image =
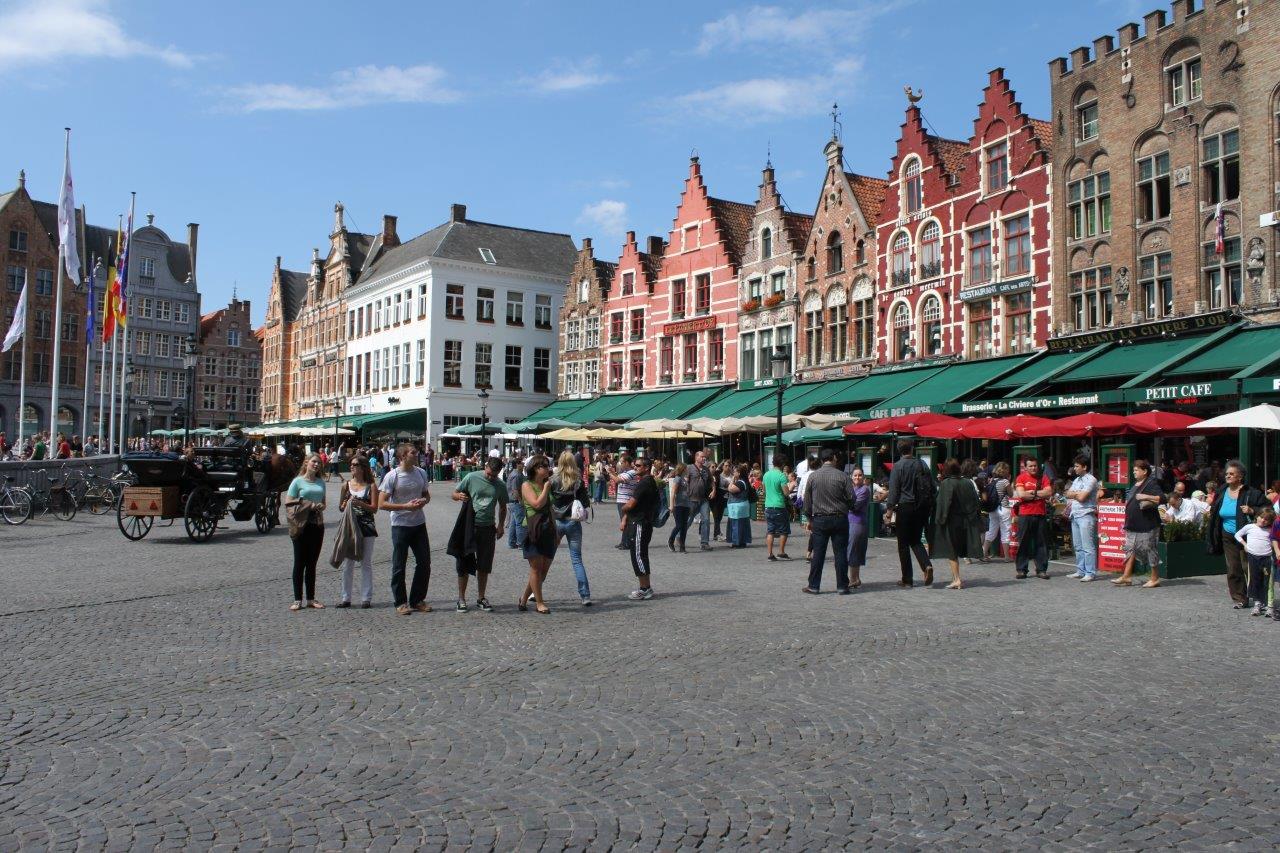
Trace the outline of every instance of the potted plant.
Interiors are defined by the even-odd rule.
[[[1163,524],[1158,548],[1162,565],[1161,573],[1163,577],[1172,578],[1225,574],[1225,562],[1222,556],[1207,553],[1205,541],[1205,518],[1194,522],[1170,521]]]
[[[710,380],[719,380],[723,378],[723,370],[719,368],[712,368],[707,375]]]
[[[782,303],[784,297],[782,293],[773,293],[765,299],[764,304],[767,307],[774,307]]]
[[[756,311],[760,306],[760,301],[757,299],[751,298],[742,303],[742,310],[747,311]]]
[[[641,390],[643,386],[643,382],[639,380],[633,380],[630,386],[632,390]]]

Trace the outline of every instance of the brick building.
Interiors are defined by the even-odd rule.
[[[740,356],[738,378],[740,382],[767,380],[773,376],[771,358],[776,350],[782,350],[788,356],[784,374],[791,376],[795,336],[798,280],[813,219],[809,216],[788,211],[777,188],[774,170],[770,162],[764,169],[750,229],[750,235],[743,250],[738,276],[739,290],[738,339]]]
[[[606,320],[601,342],[601,365],[605,373],[602,380],[604,390],[619,391],[628,388],[640,389],[645,387],[646,357],[645,318],[661,275],[661,262],[667,243],[660,237],[648,236],[643,252],[637,243],[635,231],[629,231],[613,273],[613,279],[605,309]]]
[[[590,398],[602,391],[602,334],[607,334],[607,306],[617,264],[595,258],[591,237],[584,237],[572,272],[559,318],[560,377],[558,387],[559,397],[566,399]]]
[[[193,426],[221,428],[231,423],[257,423],[260,417],[260,390],[262,382],[262,343],[251,322],[250,301],[233,298],[228,306],[200,317],[197,347],[199,355],[196,370]]]
[[[293,328],[307,293],[307,273],[283,269],[278,255],[273,272],[264,324],[261,330],[263,367],[260,400],[262,422],[270,423],[293,419],[293,383],[287,379],[291,376],[293,361]]]
[[[824,148],[828,166],[812,221],[803,273],[800,302],[797,308],[798,331],[796,369],[796,381],[843,378],[868,372],[876,355],[876,291],[877,227],[888,181],[844,171],[843,144],[834,135]]]
[[[879,362],[901,362],[942,357],[981,358],[1027,352],[1044,345],[1050,327],[1050,125],[1025,115],[1001,68],[991,71],[971,137],[966,141],[942,138],[928,132],[913,95],[897,146],[878,228],[879,311]]]
[[[1055,328],[1063,335],[1226,309],[1274,313],[1280,292],[1275,273],[1280,177],[1280,3],[1175,0],[1171,16],[1161,9],[1146,14],[1142,25],[1126,23],[1115,38],[1106,34],[1050,63],[1054,127]],[[1219,211],[1223,240],[1218,246]]]

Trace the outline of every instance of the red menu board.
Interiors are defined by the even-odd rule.
[[[1123,549],[1125,537],[1124,527],[1125,517],[1125,503],[1118,501],[1099,500],[1097,505],[1098,567],[1100,571],[1117,572],[1122,571],[1125,560]]]
[[[1127,486],[1130,482],[1130,452],[1128,448],[1107,448],[1105,458],[1106,482],[1110,484],[1123,484]]]

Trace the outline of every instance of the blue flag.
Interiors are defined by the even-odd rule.
[[[96,305],[96,286],[94,266],[90,263],[88,273],[88,309],[86,321],[86,348],[91,350],[95,335]]]

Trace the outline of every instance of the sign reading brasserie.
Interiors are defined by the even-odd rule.
[[[708,316],[688,320],[665,323],[663,329],[663,335],[678,335],[712,329],[716,327],[717,323],[715,316]]]
[[[1030,290],[1036,283],[1035,276],[1028,276],[1022,278],[987,284],[961,290],[959,294],[960,299],[967,302],[999,295],[1005,295]]]
[[[1089,393],[1047,395],[1031,398],[1016,398],[982,401],[962,402],[954,405],[955,411],[964,415],[1017,413],[1037,410],[1100,405],[1104,392],[1091,392]]]
[[[1166,402],[1186,405],[1208,397],[1234,396],[1239,393],[1239,382],[1230,380],[1210,381],[1114,390],[1042,395],[1037,397],[1017,398],[953,403],[943,407],[947,412],[965,415],[1006,414],[1042,410],[1087,407],[1124,403],[1157,403]]]
[[[1049,352],[1058,352],[1083,349],[1106,343],[1150,340],[1173,335],[1201,333],[1223,327],[1232,320],[1232,313],[1226,311],[1143,324],[1105,329],[1064,337],[1050,339],[1047,343]]]

